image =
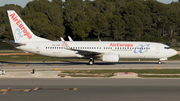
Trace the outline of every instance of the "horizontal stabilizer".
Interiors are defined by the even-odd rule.
[[[2,41],[9,44],[12,44],[14,46],[18,46],[27,45],[23,43],[18,43],[11,40],[9,41]]]

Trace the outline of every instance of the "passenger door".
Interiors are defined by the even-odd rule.
[[[156,53],[159,53],[160,49],[160,47],[158,45],[156,48]]]

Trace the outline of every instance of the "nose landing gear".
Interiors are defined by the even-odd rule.
[[[88,64],[91,65],[95,64],[94,63],[94,59],[92,58],[90,58],[90,60]]]
[[[162,63],[159,59],[158,64],[162,64]]]

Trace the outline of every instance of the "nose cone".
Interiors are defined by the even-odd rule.
[[[179,54],[178,53],[176,50],[172,49],[171,52],[172,56]]]

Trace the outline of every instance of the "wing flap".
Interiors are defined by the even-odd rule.
[[[104,54],[99,52],[93,51],[84,50],[72,49],[71,48],[68,50],[77,51],[77,54],[80,54],[86,56],[91,56],[94,55],[92,56]]]

